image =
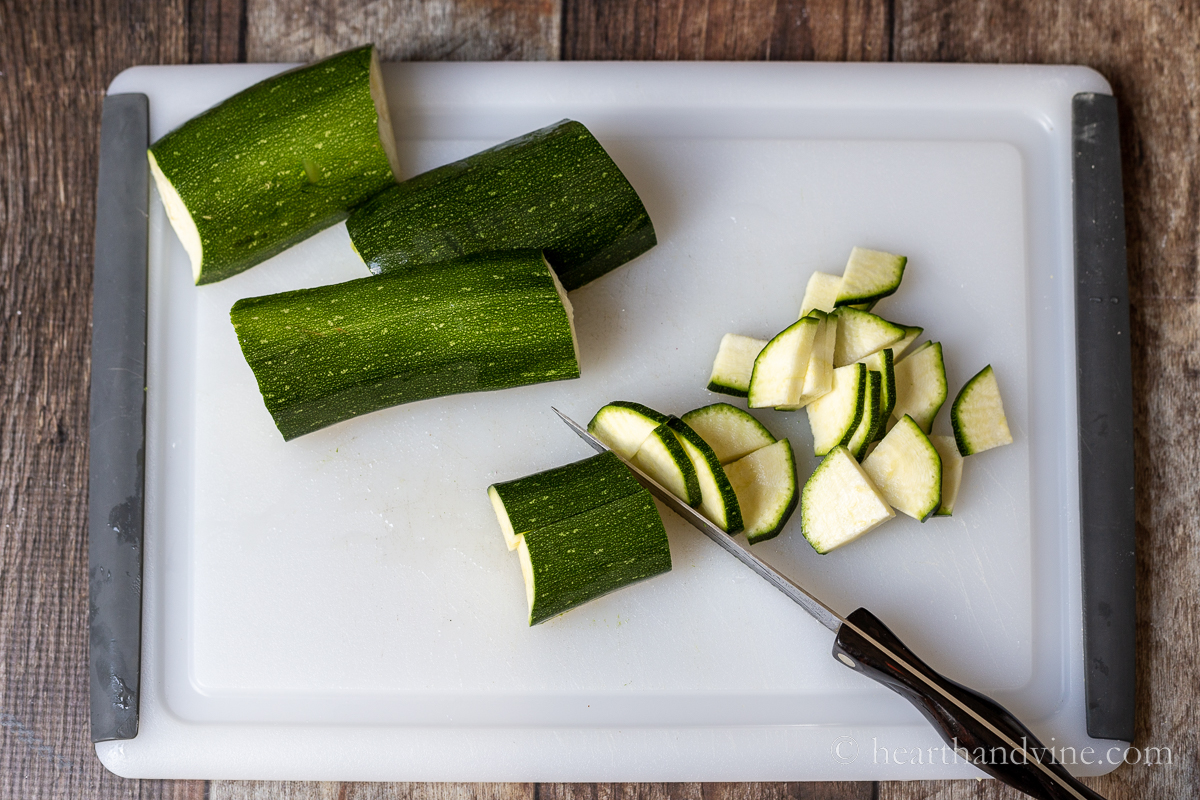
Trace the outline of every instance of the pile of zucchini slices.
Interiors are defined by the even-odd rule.
[[[771,408],[788,411],[806,409],[816,454],[824,458],[803,487],[800,501],[802,533],[818,553],[826,553],[859,537],[901,512],[920,521],[952,514],[962,474],[963,457],[1012,442],[995,374],[990,364],[969,380],[956,396],[951,413],[952,436],[930,435],[934,421],[949,395],[941,343],[928,341],[913,347],[924,328],[893,323],[871,312],[877,302],[897,291],[907,264],[906,257],[855,247],[841,276],[816,271],[808,281],[798,320],[768,341],[731,333],[723,336],[709,380],[709,390],[745,398],[750,408]]]

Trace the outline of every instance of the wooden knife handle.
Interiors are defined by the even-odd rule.
[[[879,619],[861,607],[848,616],[836,635],[833,654],[842,663],[888,687],[913,703],[939,732],[942,738],[962,757],[999,780],[1033,797],[1043,800],[1104,800],[1101,796],[1072,777],[1035,735],[1003,707],[986,697],[940,675],[909,650]]]

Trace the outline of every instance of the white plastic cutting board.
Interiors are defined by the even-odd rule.
[[[403,167],[411,175],[568,116],[589,125],[643,197],[659,236],[656,249],[571,295],[581,342],[582,380],[431,400],[376,413],[285,443],[271,423],[227,316],[238,298],[365,276],[341,224],[236,277],[198,289],[157,197],[152,200],[141,729],[135,740],[97,744],[100,759],[117,774],[142,777],[457,780],[686,780],[928,778],[981,774],[941,752],[938,736],[904,700],[834,662],[829,633],[759,578],[666,512],[675,570],[529,629],[517,559],[503,544],[485,486],[588,456],[592,452],[550,414],[551,403],[583,423],[607,400],[632,399],[673,414],[722,399],[703,389],[718,341],[727,330],[767,338],[794,320],[811,271],[840,271],[854,244],[903,253],[910,259],[901,291],[876,309],[943,342],[951,392],[988,362],[998,371],[1015,444],[968,460],[955,516],[920,524],[903,517],[835,554],[817,556],[792,526],[755,551],[843,613],[868,606],[938,670],[999,700],[1053,745],[1109,747],[1084,732],[1072,286],[1070,119],[1072,94],[1110,88],[1087,69],[924,65],[503,63],[387,65],[385,73]],[[137,67],[118,76],[109,91],[149,95],[153,140],[199,111],[284,66]],[[802,480],[814,466],[806,415],[763,412],[759,419],[796,446]],[[948,403],[934,428],[948,433]]]

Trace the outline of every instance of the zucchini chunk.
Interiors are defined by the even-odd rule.
[[[389,186],[394,186],[399,174],[377,53],[371,44],[263,80],[198,115],[155,142],[148,150],[150,169],[172,225],[190,257],[195,284],[222,280],[260,263],[296,243],[346,218],[351,210]]]
[[[671,417],[667,423],[691,461],[697,475],[701,499],[698,508],[705,517],[726,532],[737,533],[742,529],[743,524],[740,509],[736,495],[715,452],[698,433],[679,418]]]
[[[515,550],[522,535],[531,531],[610,502],[644,491],[626,465],[611,451],[593,457],[514,480],[492,484],[487,490],[509,550]]]
[[[952,516],[953,510],[960,485],[964,460],[957,448],[955,439],[951,436],[934,435],[929,437],[931,442],[939,453],[942,465],[942,482],[940,506],[935,515],[940,516]]]
[[[864,457],[868,445],[875,440],[875,433],[881,425],[881,408],[882,374],[874,370],[868,370],[862,418],[846,446],[855,458],[861,462]]]
[[[847,263],[835,303],[838,307],[872,302],[892,294],[899,288],[907,261],[906,257],[858,247],[854,247]]]
[[[806,369],[804,382],[799,399],[795,404],[777,405],[775,410],[786,411],[795,411],[808,405],[832,390],[833,372],[833,355],[837,332],[837,316],[814,310],[807,316],[818,319],[819,324],[814,339],[811,355]]]
[[[833,362],[835,368],[856,362],[901,340],[904,336],[904,329],[868,312],[849,308],[840,308],[836,313],[838,320],[838,327]]]
[[[1013,441],[1007,422],[998,385],[992,367],[988,365],[965,384],[956,397],[951,410],[951,422],[959,452],[964,456],[975,454],[995,447],[1009,444]]]
[[[836,300],[842,280],[842,276],[817,271],[810,276],[802,302],[799,316],[802,318],[808,315],[812,310],[817,310],[827,313],[832,312],[836,306]]]
[[[824,456],[834,448],[849,442],[863,416],[867,381],[867,370],[864,364],[856,363],[833,370],[833,389],[807,406],[808,418],[813,435],[815,456]]]
[[[654,430],[668,421],[667,416],[636,402],[626,401],[615,401],[607,404],[596,413],[588,425],[589,432],[626,460],[632,460],[637,451]]]
[[[726,465],[775,442],[776,438],[754,417],[744,410],[726,403],[717,403],[688,411],[681,419],[709,445],[722,465]]]
[[[644,489],[637,493],[590,509],[520,536],[517,550],[525,583],[530,626],[539,624],[581,604],[637,582],[669,571],[672,567],[668,539],[652,496]]]
[[[926,342],[901,361],[895,365],[896,401],[893,411],[893,418],[899,419],[906,415],[912,417],[925,433],[929,433],[936,415],[947,398],[947,385],[941,344],[937,342]]]
[[[653,224],[636,191],[592,134],[580,122],[564,120],[410,179],[377,195],[354,213],[346,224],[352,243],[372,273],[403,271],[476,252],[526,248],[542,249],[567,290],[573,290],[635,258],[657,244]]]
[[[880,399],[880,412],[877,426],[872,441],[881,440],[886,431],[887,423],[890,418],[896,402],[896,392],[893,350],[889,347],[861,360],[870,370],[879,372],[881,376]]]
[[[632,463],[677,497],[692,507],[701,505],[700,485],[696,469],[678,439],[668,425],[664,423],[653,430],[631,459]]]
[[[767,345],[767,341],[730,333],[723,335],[712,369],[707,389],[712,392],[725,394],[737,397],[747,397],[751,381],[755,360],[763,348]]]
[[[939,453],[925,433],[910,416],[905,415],[879,443],[862,464],[864,470],[892,507],[922,522],[937,511],[941,506],[942,467]]]
[[[773,538],[780,533],[797,506],[798,499],[794,455],[788,440],[783,439],[758,450],[726,466],[726,474],[736,493],[742,515],[744,529],[749,545]]]
[[[796,404],[800,399],[816,333],[821,322],[815,317],[803,317],[774,337],[761,351],[755,359],[748,395],[748,405],[752,408],[760,408]]]
[[[229,313],[243,353],[256,378],[264,401],[285,441],[365,413],[404,403],[457,393],[494,390],[548,381],[577,378],[580,374],[570,306],[564,292],[538,250],[476,255],[409,274],[369,277],[339,284],[238,300]]]
[[[890,346],[893,351],[894,360],[899,361],[903,355],[916,339],[920,336],[924,329],[916,326],[911,326],[897,325],[905,331],[903,339]]]
[[[843,445],[830,451],[814,471],[804,486],[801,502],[801,519],[802,533],[817,553],[825,554],[854,540],[895,516],[895,513],[860,465]]]

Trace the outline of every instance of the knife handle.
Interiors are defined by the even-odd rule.
[[[943,738],[957,753],[997,779],[1033,797],[1042,800],[1104,800],[1101,796],[1082,784],[1067,772],[1033,733],[1004,708],[990,699],[939,674],[920,659],[876,617],[863,607],[848,616],[836,635],[833,653],[840,662],[888,687],[910,701],[934,726]]]

